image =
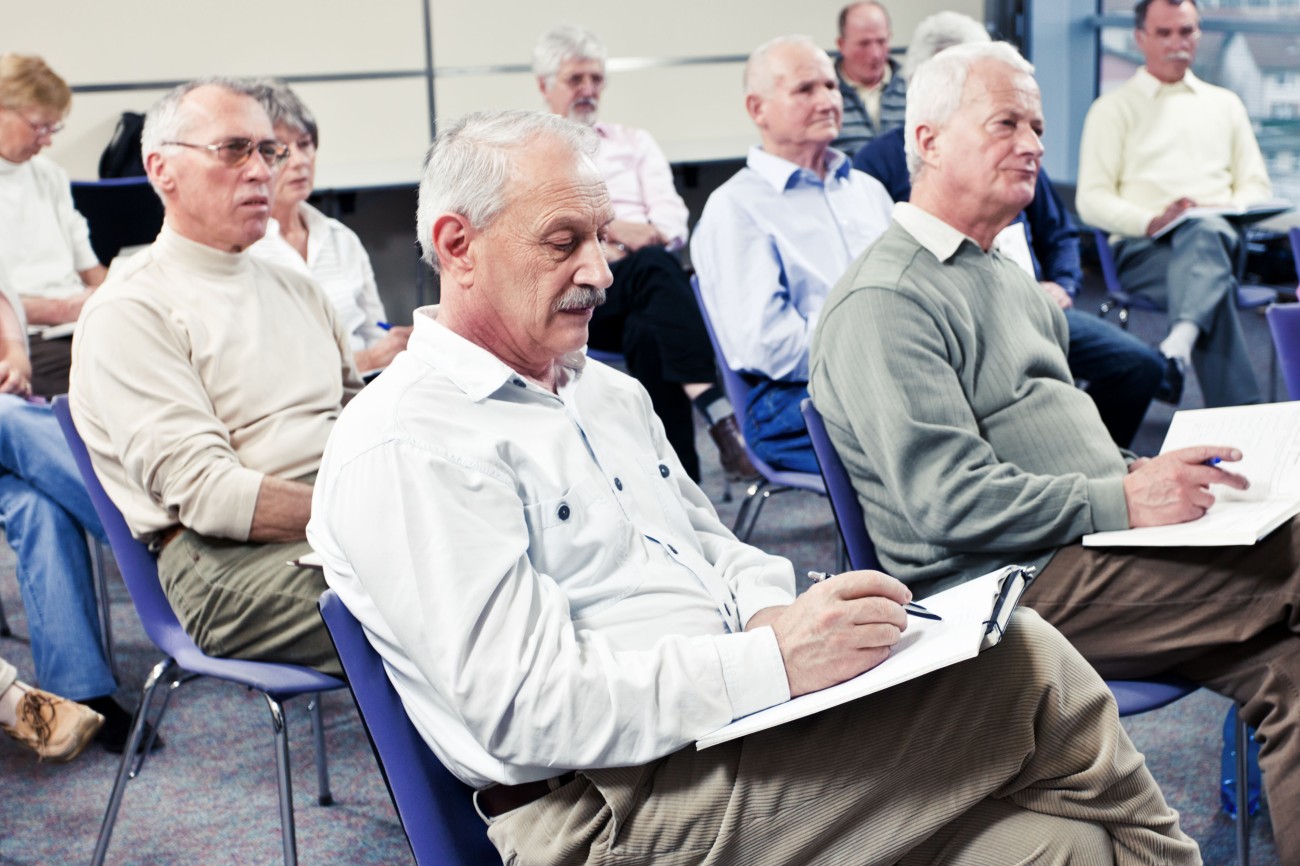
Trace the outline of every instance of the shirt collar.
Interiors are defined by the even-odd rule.
[[[893,217],[895,221],[912,235],[919,244],[929,251],[941,262],[945,262],[955,254],[963,241],[970,240],[964,234],[937,217],[908,202],[899,202],[894,205]]]
[[[1134,83],[1143,94],[1150,98],[1154,98],[1162,89],[1175,90],[1187,90],[1193,93],[1204,93],[1208,86],[1193,74],[1191,70],[1187,70],[1182,80],[1172,83],[1166,83],[1152,75],[1144,65],[1134,75]]]
[[[422,360],[441,371],[473,402],[482,402],[508,384],[523,382],[531,388],[539,388],[488,351],[448,329],[438,321],[439,305],[431,305],[416,309],[413,316],[414,327],[409,345]],[[562,365],[577,378],[581,373],[587,359],[582,352],[574,352],[564,358]]]
[[[779,193],[800,184],[825,185],[814,173],[790,161],[767,152],[758,146],[751,146],[747,160],[747,166],[769,184]],[[835,148],[827,147],[824,157],[824,163],[827,169],[827,179],[843,180],[847,178],[852,167],[847,157]]]

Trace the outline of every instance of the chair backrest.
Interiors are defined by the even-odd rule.
[[[1292,227],[1289,231],[1289,237],[1291,250],[1297,273],[1300,274],[1300,227]]]
[[[418,865],[424,866],[472,866],[501,860],[487,837],[484,824],[473,807],[471,790],[452,775],[428,747],[410,720],[376,650],[372,647],[361,626],[332,589],[321,596],[320,608],[350,684],[354,698]]]
[[[1300,399],[1300,304],[1275,304],[1266,308],[1266,314],[1289,399],[1294,400]]]
[[[161,587],[155,558],[146,545],[133,537],[120,511],[107,494],[94,471],[88,452],[72,420],[69,398],[65,395],[54,398],[53,409],[86,486],[88,494],[104,528],[123,578],[146,633],[155,644],[170,656],[178,658],[197,649],[178,621]]]
[[[156,237],[163,223],[163,205],[145,177],[107,178],[96,181],[73,181],[71,187],[75,208],[88,220],[91,244],[98,259],[105,264],[110,263],[123,247],[151,243]]]
[[[735,411],[744,412],[748,404],[749,384],[740,374],[728,365],[703,298],[698,277],[695,273],[690,276],[691,286],[711,343],[720,372],[724,390],[728,399]]]
[[[800,406],[821,471],[833,512],[847,551],[850,566],[856,570],[881,568],[877,553],[865,524],[865,517],[848,473],[830,439],[823,419],[810,399],[805,399]]]

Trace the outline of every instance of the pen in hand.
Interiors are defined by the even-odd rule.
[[[942,621],[942,617],[932,612],[920,605],[914,602],[910,602],[903,606],[905,611],[908,615],[938,621]],[[807,574],[808,579],[815,583],[830,579],[833,575],[827,572],[809,571]]]

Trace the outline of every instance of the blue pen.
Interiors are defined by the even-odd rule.
[[[383,321],[379,321],[375,323],[379,328],[383,330],[388,331],[393,327],[390,323]]]
[[[1221,463],[1221,458],[1216,456],[1204,461],[1204,465],[1211,466],[1215,466]]]
[[[914,602],[910,602],[903,606],[907,614],[921,618],[938,621],[942,621],[942,617],[932,612],[920,605]],[[806,574],[812,582],[818,583],[828,579],[833,576],[827,572],[810,571]]]

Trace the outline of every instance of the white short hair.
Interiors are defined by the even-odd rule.
[[[184,109],[185,98],[194,90],[207,86],[215,86],[240,95],[244,95],[256,100],[258,96],[257,84],[251,80],[224,76],[209,76],[184,83],[173,88],[156,101],[146,112],[141,139],[141,157],[147,162],[148,156],[159,151],[164,142],[184,139],[190,120],[188,114]]]
[[[985,26],[969,16],[953,11],[943,11],[924,18],[916,27],[902,63],[901,74],[904,78],[910,78],[920,64],[925,62],[944,49],[958,45],[972,43],[989,43],[991,38]]]
[[[829,58],[817,43],[810,36],[795,34],[779,36],[764,42],[751,53],[744,68],[744,91],[746,95],[755,94],[762,96],[770,93],[775,81],[772,72],[771,54],[778,48],[789,45],[805,45],[816,50]]]
[[[1032,76],[1035,68],[1020,55],[1014,47],[1004,42],[964,44],[945,49],[917,68],[913,77],[908,83],[905,116],[905,146],[909,173],[914,183],[923,165],[916,147],[916,128],[923,124],[935,127],[943,127],[959,107],[970,71],[978,63],[985,60],[1003,63],[1016,71]]]
[[[506,205],[506,191],[515,155],[533,147],[540,136],[549,136],[567,146],[577,158],[593,158],[598,146],[598,138],[592,129],[549,112],[518,109],[472,113],[445,125],[426,155],[418,196],[417,233],[424,261],[438,271],[439,265],[432,241],[432,227],[438,217],[447,213],[459,214],[477,229],[485,229]]]
[[[592,32],[579,26],[563,24],[556,27],[544,34],[535,45],[533,55],[533,72],[543,80],[546,89],[551,87],[562,63],[571,60],[587,61],[592,60],[598,61],[603,65],[607,58],[607,51],[602,41]]]

